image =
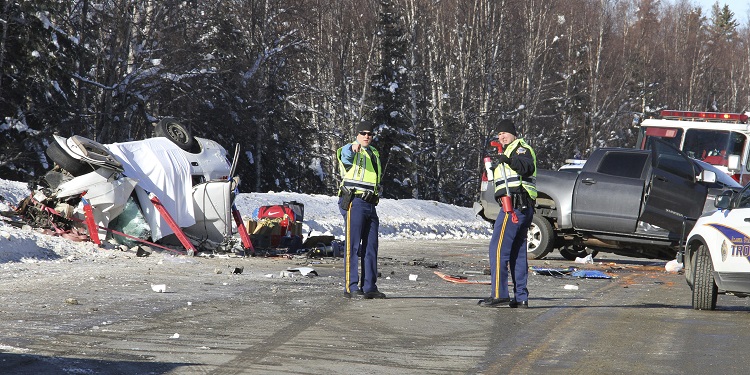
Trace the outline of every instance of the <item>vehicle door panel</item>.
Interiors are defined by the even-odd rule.
[[[635,232],[645,185],[644,172],[648,159],[648,153],[631,150],[624,151],[611,151],[604,155],[596,171],[581,171],[574,190],[573,203],[573,226],[579,229],[585,230],[622,233],[630,233]]]
[[[697,219],[702,212],[707,192],[707,187],[697,182],[695,176],[697,172],[694,164],[685,154],[668,144],[659,141],[652,144],[652,168],[648,178],[649,184],[647,188],[646,197],[641,215],[640,220],[680,234],[683,230],[683,217]],[[693,221],[687,221],[685,231],[689,230],[692,226]]]

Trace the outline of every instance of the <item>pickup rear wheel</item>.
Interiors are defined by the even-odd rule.
[[[714,270],[710,254],[706,246],[702,243],[698,248],[695,256],[694,271],[694,283],[692,297],[692,305],[695,310],[715,310],[717,302],[718,288],[714,279]]]
[[[551,223],[544,217],[538,214],[534,214],[531,225],[528,230],[527,239],[527,259],[541,259],[553,250],[554,240],[554,232]]]

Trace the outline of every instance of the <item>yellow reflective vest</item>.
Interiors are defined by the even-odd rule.
[[[342,161],[342,148],[351,146],[348,144],[337,150],[337,159],[339,163],[339,169],[342,180],[341,186],[348,189],[354,188],[357,192],[366,191],[372,191],[377,194],[380,192],[381,173],[382,164],[381,166],[379,153],[374,147],[370,146],[366,149],[362,147],[359,152],[355,153],[352,165],[348,169]]]
[[[529,151],[533,159],[534,167],[534,172],[530,178],[521,176],[514,170],[504,163],[499,164],[495,169],[494,173],[495,183],[495,194],[499,193],[504,196],[506,191],[506,186],[511,192],[518,191],[518,188],[523,188],[528,194],[530,198],[535,200],[537,197],[537,192],[535,184],[536,180],[536,170],[537,160],[534,150],[522,139],[518,138],[507,146],[505,148],[503,154],[511,158],[520,146]],[[502,174],[504,169],[505,175]]]

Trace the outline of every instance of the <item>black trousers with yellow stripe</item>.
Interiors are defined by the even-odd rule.
[[[358,197],[354,197],[348,211],[340,208],[345,224],[345,250],[344,257],[345,279],[345,292],[353,293],[359,289],[360,277],[359,270],[360,258],[363,258],[362,265],[362,291],[366,293],[377,291],[377,274],[378,239],[379,221],[375,205],[364,201]]]
[[[514,210],[518,220],[517,224],[513,222],[510,213],[500,212],[495,223],[492,237],[490,243],[489,252],[491,275],[492,298],[509,298],[508,279],[508,272],[509,268],[513,283],[514,297],[517,301],[528,301],[527,279],[528,273],[527,248],[527,235],[534,213],[533,207],[525,207],[521,209]]]

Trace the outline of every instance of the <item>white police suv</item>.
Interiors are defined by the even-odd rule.
[[[750,296],[750,183],[738,192],[734,190],[728,190],[717,196],[714,204],[718,209],[704,214],[699,218],[687,238],[683,259],[686,279],[692,290],[692,305],[694,309],[711,310],[716,308],[718,294],[729,294],[741,297]]]

